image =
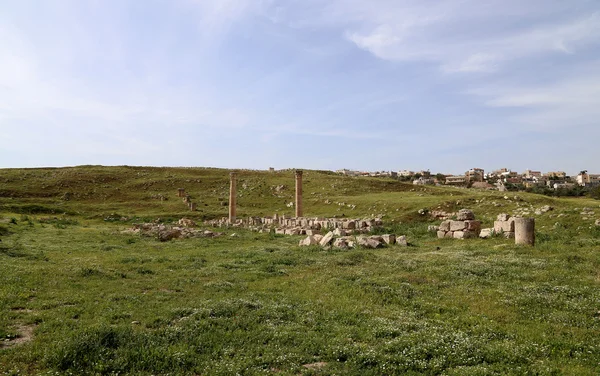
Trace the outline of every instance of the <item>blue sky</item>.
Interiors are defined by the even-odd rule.
[[[279,168],[389,170],[410,169],[460,174],[471,167],[568,171],[572,175],[583,169],[600,173],[600,2],[596,0],[369,0],[219,0],[72,0],[0,0],[0,167],[63,166],[89,164],[120,165],[201,166],[266,169]]]

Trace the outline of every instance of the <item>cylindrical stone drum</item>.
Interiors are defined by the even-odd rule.
[[[515,223],[515,244],[520,245],[528,245],[535,246],[535,218],[515,218],[514,225]]]

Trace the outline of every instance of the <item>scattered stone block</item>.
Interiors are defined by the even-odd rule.
[[[365,237],[361,237],[357,238],[357,244],[363,247],[373,249],[377,248],[381,246],[380,242],[374,239]]]
[[[440,232],[441,231],[446,231],[444,232],[450,231],[450,225],[451,221],[450,220],[446,220],[442,222],[441,223],[439,227]]]
[[[510,217],[511,216],[505,213],[502,213],[497,216],[497,221],[508,221],[508,220]]]
[[[344,249],[348,249],[349,247],[347,240],[344,238],[338,238],[334,240],[333,245],[334,248]]]
[[[460,220],[462,221],[450,221],[450,231],[461,231],[465,229],[466,228],[466,224],[464,220]]]
[[[466,209],[461,209],[457,214],[457,220],[461,221],[468,220],[474,220],[475,218],[475,216],[472,210]]]
[[[346,231],[344,231],[344,230],[340,228],[336,228],[333,232],[334,236],[346,236]]]
[[[454,231],[453,234],[453,238],[458,239],[465,239],[465,231]]]
[[[481,230],[479,234],[479,237],[485,239],[492,237],[495,233],[495,232],[493,228],[486,228]]]
[[[437,232],[437,237],[441,239],[442,238],[444,238],[447,232],[448,231],[444,231],[440,230],[438,231]]]
[[[323,247],[327,245],[332,241],[334,237],[334,233],[330,231],[320,240],[319,244]]]
[[[300,240],[299,245],[300,246],[310,246],[319,244],[319,243],[315,238],[314,236],[309,236],[304,239]]]
[[[466,222],[465,220],[466,230],[479,233],[481,229],[481,222],[476,220],[467,220]]]
[[[396,242],[396,236],[392,234],[384,234],[386,235],[382,235],[382,238],[385,243],[389,245],[397,243]]]
[[[408,244],[407,239],[405,235],[402,235],[396,238],[396,244],[400,245],[401,246],[408,246]]]

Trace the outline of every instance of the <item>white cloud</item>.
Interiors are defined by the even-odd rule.
[[[575,53],[588,45],[600,43],[600,7],[594,12],[565,12],[562,7],[547,7],[546,12],[555,11],[542,21],[534,17],[539,13],[528,6],[524,8],[515,1],[489,1],[486,8],[480,1],[466,0],[453,0],[440,3],[404,1],[390,2],[384,0],[364,2],[365,6],[350,0],[336,2],[337,6],[350,8],[344,14],[347,18],[345,37],[358,47],[382,59],[393,61],[429,61],[438,63],[444,72],[494,72],[505,62],[546,53]],[[354,14],[361,11],[361,17]]]

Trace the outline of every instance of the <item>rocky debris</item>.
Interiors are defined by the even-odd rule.
[[[582,210],[582,212],[580,214],[583,216],[594,216],[595,214],[594,210],[593,209],[588,207],[584,207]]]
[[[405,235],[403,235],[396,238],[396,244],[402,246],[408,246],[408,244],[407,239]]]
[[[334,240],[333,245],[334,248],[341,249],[346,249],[350,248],[348,240],[346,238],[342,237],[343,238],[338,238]]]
[[[595,225],[598,226],[600,226],[600,219],[599,219],[595,221]]]
[[[334,236],[333,232],[330,231],[320,240],[319,245],[323,247],[326,246],[333,240]]]
[[[461,209],[457,214],[457,220],[461,221],[470,220],[474,220],[475,218],[475,216],[472,210],[466,209]]]
[[[301,240],[300,239],[299,246],[310,246],[319,244],[319,241],[313,236],[309,236],[305,238]]]
[[[437,238],[446,238],[465,239],[478,237],[481,230],[481,222],[476,220],[473,212],[468,209],[460,209],[457,215],[457,220],[443,220],[438,227],[437,234]]]
[[[382,235],[381,237],[383,241],[384,242],[389,245],[392,245],[396,243],[396,236],[392,234],[384,234],[386,235]]]
[[[299,241],[299,246],[309,246],[318,245],[324,248],[347,249],[359,246],[366,248],[373,249],[384,247],[386,245],[390,245],[397,244],[403,246],[408,246],[406,236],[402,236],[396,237],[396,235],[390,234],[365,236],[367,235],[351,236],[347,236],[335,237],[334,232],[330,231],[325,236],[319,235],[311,235]]]
[[[123,231],[123,233],[136,234],[143,236],[155,237],[160,241],[169,241],[173,239],[200,237],[214,237],[224,235],[221,233],[217,233],[207,230],[202,230],[184,227],[153,223],[143,223],[139,224],[135,224],[130,228]]]
[[[437,232],[439,230],[439,226],[431,225],[429,225],[428,228],[428,232]]]
[[[187,218],[181,218],[178,222],[179,225],[185,227],[196,227],[196,223],[192,220]]]
[[[430,216],[434,219],[440,220],[444,220],[449,219],[456,215],[456,213],[450,213],[440,210],[435,210],[430,212]]]

